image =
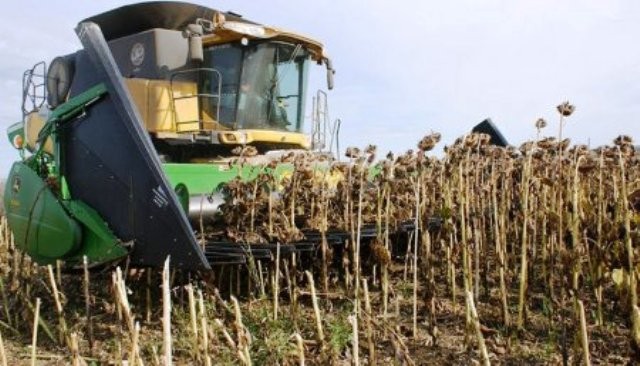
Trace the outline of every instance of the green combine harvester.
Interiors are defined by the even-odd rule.
[[[158,266],[170,255],[173,266],[193,270],[210,269],[214,264],[244,263],[244,248],[226,243],[199,243],[192,222],[200,216],[213,216],[223,199],[217,193],[221,185],[239,175],[249,179],[257,170],[233,165],[234,151],[250,147],[259,154],[251,159],[261,163],[278,158],[278,152],[296,150],[318,150],[327,145],[326,125],[308,135],[303,132],[309,68],[313,62],[326,68],[328,88],[332,89],[334,69],[320,42],[297,34],[248,21],[237,14],[180,2],[152,2],[125,6],[81,21],[75,29],[84,49],[51,60],[48,68],[41,62],[23,74],[23,120],[8,129],[9,140],[19,151],[21,160],[14,163],[5,185],[4,209],[17,246],[42,265],[61,260],[76,266],[85,255],[93,266],[107,264],[128,257],[133,266]],[[274,248],[266,244],[252,248],[254,254],[268,256]],[[290,245],[289,251],[314,245],[309,242]],[[323,104],[320,93],[314,107]],[[291,167],[278,166],[281,171]]]

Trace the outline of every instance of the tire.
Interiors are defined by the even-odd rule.
[[[52,60],[48,69],[46,86],[47,88],[47,102],[52,109],[65,102],[67,98],[75,70],[75,64],[73,56],[61,56]]]

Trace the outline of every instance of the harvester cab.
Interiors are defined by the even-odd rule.
[[[114,29],[106,36],[113,54],[147,130],[151,135],[159,152],[167,161],[183,163],[229,155],[235,146],[249,144],[254,146],[261,152],[282,149],[308,149],[311,145],[303,130],[308,72],[311,61],[330,66],[321,44],[309,38],[247,21],[234,14],[214,12],[211,17],[185,20],[186,26],[164,25],[150,29],[143,28],[130,35],[131,30]],[[125,12],[127,18],[135,18],[129,6],[87,20],[100,25]]]
[[[51,263],[59,259],[75,265],[85,257],[93,264],[104,264],[127,257],[135,265],[160,265],[169,254],[175,266],[190,269],[209,269],[211,264],[242,262],[243,256],[235,249],[228,251],[196,239],[190,219],[214,214],[222,199],[215,194],[221,185],[239,175],[250,178],[258,173],[253,167],[232,165],[234,153],[250,146],[263,157],[274,155],[274,151],[295,149],[308,150],[327,146],[316,137],[328,129],[319,123],[327,114],[317,107],[326,105],[326,94],[320,92],[314,100],[314,137],[305,134],[304,125],[309,67],[314,62],[326,68],[328,88],[333,88],[333,67],[321,44],[310,38],[246,20],[237,14],[180,2],[151,2],[126,6],[82,20],[75,30],[84,48],[75,53],[55,58],[47,68],[41,62],[25,73],[23,79],[23,120],[9,128],[9,140],[20,152],[22,160],[15,163],[7,181],[4,198],[5,211],[17,245],[39,263]]]

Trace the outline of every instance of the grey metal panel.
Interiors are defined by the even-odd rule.
[[[191,65],[189,58],[189,48],[188,39],[182,36],[182,32],[160,29],[158,29],[153,31],[155,46],[156,65],[161,72],[172,72],[183,68],[198,67],[195,65]]]
[[[194,67],[189,60],[189,52],[188,39],[183,37],[182,32],[163,29],[153,29],[136,34],[110,41],[108,44],[121,72],[124,77],[131,78],[166,79],[171,72]]]

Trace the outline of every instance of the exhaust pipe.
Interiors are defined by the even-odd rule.
[[[188,218],[191,220],[198,220],[201,218],[213,218],[219,211],[220,206],[224,203],[224,196],[220,193],[209,194],[193,195],[189,196],[188,213]]]

